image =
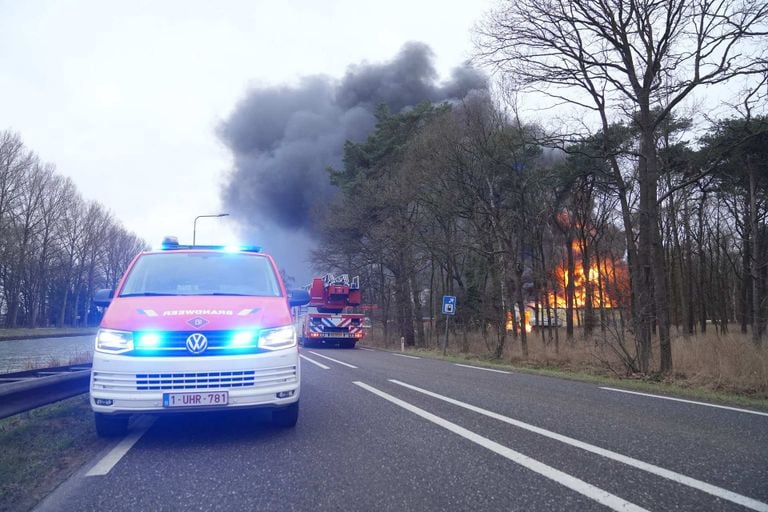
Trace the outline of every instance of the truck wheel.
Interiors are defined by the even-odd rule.
[[[272,412],[272,422],[273,426],[284,428],[291,428],[295,426],[298,420],[299,406],[299,400],[287,406],[274,409]]]
[[[354,349],[356,345],[356,342],[354,341],[344,341],[342,344],[342,348],[349,349]]]
[[[117,437],[125,435],[127,431],[128,421],[128,415],[111,415],[100,413],[95,413],[95,425],[98,436],[104,438]]]

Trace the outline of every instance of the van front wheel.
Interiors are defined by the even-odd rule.
[[[288,428],[294,427],[297,423],[299,410],[299,401],[284,407],[277,408],[272,411],[272,424],[277,427]]]
[[[95,425],[98,436],[104,438],[118,437],[126,434],[128,423],[128,415],[111,415],[100,413],[95,413]]]

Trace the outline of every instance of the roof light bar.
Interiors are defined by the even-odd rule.
[[[171,250],[211,250],[222,251],[231,253],[244,252],[249,252],[256,253],[261,252],[261,246],[219,245],[181,245],[176,241],[175,237],[166,237],[161,245],[159,249],[164,251]]]
[[[164,237],[161,243],[161,249],[168,249],[176,247],[178,247],[179,243],[178,242],[178,238],[174,236],[167,236],[165,237]]]

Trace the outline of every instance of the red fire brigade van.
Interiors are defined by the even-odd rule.
[[[129,414],[202,411],[256,407],[272,408],[272,421],[279,426],[294,426],[298,417],[300,388],[300,369],[296,336],[288,308],[308,303],[307,291],[297,290],[287,293],[273,259],[253,247],[183,246],[168,237],[161,249],[143,252],[136,256],[115,290],[101,290],[96,294],[95,303],[107,308],[96,337],[90,388],[90,397],[99,436],[113,436],[125,433]]]

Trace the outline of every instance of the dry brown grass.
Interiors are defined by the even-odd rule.
[[[718,335],[714,332],[686,339],[679,337],[673,340],[673,363],[674,373],[673,378],[677,381],[683,381],[697,387],[741,393],[764,398],[768,396],[768,350],[765,345],[757,348],[749,337],[739,333]]]
[[[616,337],[607,332],[604,336],[599,330],[590,340],[578,337],[571,341],[566,341],[565,332],[561,329],[557,346],[546,333],[543,341],[540,333],[535,332],[528,335],[528,357],[523,356],[520,339],[508,336],[501,359],[523,366],[545,367],[619,377],[646,378],[657,378],[683,386],[745,395],[757,398],[768,398],[768,339],[762,347],[756,347],[748,336],[737,333],[719,335],[713,331],[705,334],[691,337],[674,336],[672,341],[673,353],[673,374],[662,376],[650,376],[628,375],[626,368],[616,353]],[[481,333],[473,332],[464,337],[462,333],[452,333],[449,339],[449,353],[467,355],[487,359],[491,357],[495,340],[485,340]],[[366,339],[366,343],[392,349],[399,349],[399,343],[384,344],[381,334],[374,331]],[[653,349],[652,368],[658,368],[658,344]],[[627,346],[634,351],[631,335],[627,334]],[[433,342],[429,348],[440,348]],[[442,344],[442,333],[438,340]]]

